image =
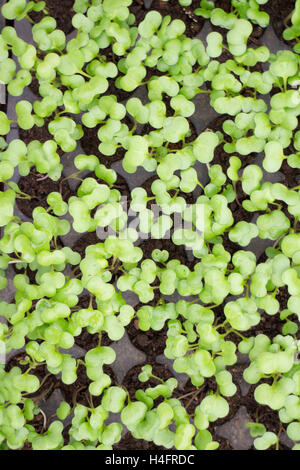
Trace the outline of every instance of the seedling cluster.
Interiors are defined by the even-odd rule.
[[[0,11],[7,22],[0,35],[0,82],[6,85],[8,94],[19,98],[15,107],[16,121],[0,111],[0,227],[0,287],[2,291],[12,281],[15,292],[11,301],[0,300],[0,341],[8,355],[18,349],[25,352],[17,365],[0,364],[0,449],[69,450],[112,450],[127,429],[133,436],[170,450],[214,450],[220,446],[212,432],[212,424],[230,414],[230,400],[238,391],[231,372],[241,354],[245,356],[244,381],[254,386],[254,400],[277,413],[281,424],[278,434],[258,421],[247,423],[256,449],[279,448],[281,433],[286,432],[295,450],[300,450],[300,366],[296,356],[300,349],[299,327],[300,313],[300,183],[290,186],[271,178],[279,172],[300,175],[300,92],[300,0],[296,1],[283,35],[292,47],[273,53],[265,46],[252,47],[251,36],[255,27],[266,28],[270,19],[264,8],[269,0],[231,0],[231,12],[222,11],[213,1],[201,0],[194,14],[211,22],[212,30],[204,40],[185,36],[185,22],[151,9],[139,23],[131,10],[133,0],[74,0],[72,24],[76,33],[69,40],[48,11],[44,1],[7,0]],[[164,356],[172,361],[174,374],[186,374],[201,398],[191,414],[184,406],[176,378],[157,377],[149,363],[141,368],[135,397],[109,373],[109,366],[119,359],[112,345],[102,345],[105,334],[112,344],[122,339],[131,321],[142,331],[166,332]],[[55,376],[68,388],[83,374],[87,374],[89,402],[62,401],[51,424],[39,429],[35,418],[44,414],[38,403],[46,378],[40,375],[41,366],[48,376]],[[66,200],[62,191],[51,191],[46,197],[47,207],[36,206],[29,222],[16,213],[18,199],[32,200],[14,180],[17,173],[25,178],[34,172],[54,182],[67,179],[80,180],[75,193]],[[131,189],[128,207],[124,205],[116,171],[106,162],[121,150],[123,172],[133,175],[142,169],[154,176],[150,194],[143,186]],[[225,117],[219,130],[204,129],[196,136],[190,119],[201,113],[194,103],[204,93],[215,113]],[[170,232],[171,243],[189,253],[185,263],[158,247],[147,258],[139,244],[142,233],[152,240],[164,240]],[[87,246],[83,255],[60,242],[72,230],[79,234],[96,233],[99,229],[111,232],[107,238]],[[72,348],[83,331],[98,336],[98,344],[79,359],[72,354]],[[47,141],[10,139],[10,130],[17,125],[24,132],[46,127],[50,136]],[[98,149],[96,156],[75,151],[87,128],[93,130]],[[25,19],[32,23],[32,44],[22,40],[11,23]],[[281,329],[271,336],[256,331],[275,318]],[[40,96],[32,103],[21,95],[36,80]],[[266,240],[265,256],[259,260],[253,250],[257,240]],[[68,159],[72,157],[76,172],[65,179],[63,171]],[[137,307],[126,302],[128,292],[137,297]],[[134,227],[129,224],[130,211],[138,216]],[[234,205],[245,214],[241,219],[235,218]],[[178,214],[185,223],[181,228],[173,222]],[[191,0],[178,0],[182,9],[191,5]],[[288,298],[285,307],[279,300],[283,291]],[[43,18],[35,22],[33,14],[43,12]],[[161,208],[159,217],[154,216],[153,206]],[[82,304],[83,295],[90,297],[87,306]],[[226,160],[215,160],[220,151]],[[70,423],[67,434],[63,431],[66,422]]]

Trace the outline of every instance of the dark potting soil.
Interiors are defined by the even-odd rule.
[[[0,110],[1,112],[5,112],[6,113],[7,112],[7,108],[6,104],[4,104],[0,103]]]
[[[113,446],[114,450],[134,450],[138,451],[143,450],[148,451],[155,450],[159,450],[166,451],[166,447],[156,446],[153,442],[149,442],[144,440],[136,439],[128,432],[119,442],[119,443]],[[217,439],[220,444],[218,450],[233,450],[228,440],[221,438],[217,435]]]
[[[152,367],[152,373],[160,379],[164,381],[172,377],[172,374],[166,365],[158,364],[154,360],[149,360],[143,364],[137,365],[130,369],[125,376],[122,384],[127,390],[129,392],[130,400],[135,401],[136,399],[135,394],[137,390],[144,390],[150,387],[155,387],[161,383],[158,379],[151,377],[149,381],[145,382],[140,382],[138,377],[141,372],[142,367],[147,364],[150,364]],[[161,396],[155,400],[155,404],[159,404],[161,401]]]
[[[48,128],[48,124],[52,121],[52,117],[49,117],[44,119],[44,124],[42,127],[34,126],[30,129],[26,130],[19,128],[19,135],[21,140],[27,145],[31,142],[35,140],[41,142],[39,143],[44,143],[49,140],[53,140],[53,135],[49,132]],[[60,156],[61,158],[64,153],[62,149],[57,145],[57,152]]]
[[[259,25],[256,25],[252,22],[253,30],[250,37],[249,36],[249,41],[255,43],[253,44],[258,44],[257,39],[259,39],[262,35],[264,33],[265,29],[260,27]],[[232,10],[231,0],[216,0],[214,1],[215,5],[215,8],[220,8],[226,12],[226,13],[230,13]],[[226,40],[226,34],[228,30],[212,25],[213,30],[220,32]],[[267,11],[266,6],[267,5],[259,5],[261,11]]]
[[[115,83],[114,79],[110,79],[108,88],[104,95],[114,95],[118,97],[118,102],[121,103],[125,104],[125,103],[128,99],[132,97],[132,92],[128,92],[116,86]],[[114,62],[117,66],[117,61],[114,57],[113,55],[111,58],[111,54],[109,51],[107,54],[106,49],[100,52],[106,57],[107,61]],[[131,128],[133,124],[129,123],[129,128]]]
[[[52,192],[60,192],[65,202],[74,194],[69,185],[67,180],[63,176],[57,181],[52,181],[49,177],[45,178],[45,175],[37,173],[33,168],[28,175],[20,178],[18,185],[21,191],[29,195],[32,199],[17,198],[17,205],[21,212],[29,218],[32,218],[32,213],[35,208],[39,206],[43,207],[44,209],[48,209],[47,196]]]
[[[258,404],[254,397],[254,392],[257,385],[252,385],[247,396],[245,400],[248,413],[251,418],[251,421],[259,423],[265,425],[268,432],[272,432],[277,435],[284,436],[287,426],[280,421],[277,411],[273,410],[267,406],[263,406]],[[286,445],[280,442],[279,446],[279,450],[290,450]],[[269,450],[274,450],[276,446],[272,446]],[[252,446],[251,450],[255,450],[254,446]]]
[[[75,339],[75,341],[76,345],[87,351],[88,351],[95,348],[99,346],[99,335],[97,334],[93,334],[89,333],[86,329],[83,329],[82,333],[78,336]],[[108,336],[105,332],[101,334],[101,346],[109,346],[112,342],[109,338]]]
[[[32,92],[33,93],[38,97],[40,96],[39,93],[39,87],[40,85],[38,80],[35,76],[35,73],[32,71],[31,70],[32,80],[28,87]]]
[[[190,379],[188,379],[183,389],[175,389],[173,396],[181,401],[182,404],[190,415],[193,416],[195,412],[196,407],[200,404],[200,397],[202,397],[202,393],[205,387],[205,383],[202,387],[197,387],[193,385]],[[206,381],[209,379],[205,379]]]
[[[84,365],[80,364],[77,370],[78,379],[71,385],[66,385],[61,383],[60,387],[67,403],[72,407],[77,404],[81,404],[85,406],[90,408],[99,406],[101,404],[102,396],[92,396],[89,392],[88,388],[91,382],[91,380],[87,377],[86,373],[86,369]],[[112,382],[111,385],[116,385],[117,383],[115,376],[111,368],[105,365],[103,367],[103,372],[107,374],[111,379]]]
[[[153,0],[149,9],[146,9],[143,0],[134,0],[129,10],[135,15],[136,19],[135,25],[138,25],[144,18],[148,11],[155,10],[160,12],[162,16],[170,15],[172,20],[176,19],[180,19],[185,23],[186,27],[185,33],[188,37],[192,38],[196,36],[200,32],[202,28],[204,23],[204,19],[194,14],[194,10],[199,7],[199,0],[193,0],[190,6],[180,6],[177,0],[169,0],[168,2],[161,0]]]
[[[131,322],[126,328],[126,330],[133,345],[137,348],[141,350],[150,358],[154,358],[159,355],[162,354],[166,346],[167,332],[168,328],[167,321],[165,325],[161,330],[157,331],[152,329],[145,331],[140,330],[138,326],[138,319],[134,318]],[[137,311],[143,304],[139,304],[136,308]]]
[[[169,239],[161,239],[159,240],[149,239],[143,241],[139,246],[143,251],[143,255],[144,253],[143,259],[152,259],[152,253],[154,249],[164,250],[168,251],[169,255],[168,260],[177,259],[181,262],[181,264],[187,265],[187,259],[184,247],[181,245],[177,246]]]
[[[295,7],[295,0],[271,0],[273,1],[268,1],[266,5],[264,6],[266,11],[269,13],[271,19],[271,23],[278,38],[282,40],[291,46],[296,42],[294,41],[285,41],[282,36],[283,32],[286,28],[291,26],[290,18],[288,21],[287,19]]]
[[[166,448],[165,447],[157,446],[152,442],[150,442],[140,439],[136,439],[132,436],[130,432],[127,432],[118,443],[113,446],[114,451],[115,450],[134,450],[139,451],[164,450],[165,452]]]
[[[98,138],[97,133],[101,126],[100,124],[93,128],[88,128],[82,125],[82,127],[84,134],[80,141],[82,148],[87,155],[96,155],[99,159],[100,163],[105,165],[107,168],[111,168],[112,163],[120,160],[124,157],[126,150],[121,147],[117,148],[114,154],[110,156],[104,155],[99,151],[98,147],[100,143]],[[130,130],[133,126],[133,124],[129,117],[125,117],[124,122]]]
[[[72,25],[72,18],[75,13],[73,9],[74,0],[45,0],[46,4],[46,8],[48,11],[48,16],[54,17],[57,23],[57,28],[62,30],[66,34],[70,33],[74,29]],[[46,13],[40,12],[31,12],[29,15],[32,20],[36,23],[42,20]]]
[[[85,256],[85,251],[88,246],[103,242],[98,237],[96,233],[97,232],[89,232],[87,233],[86,233],[77,240],[72,248],[73,250],[78,252],[81,256],[82,260]]]
[[[280,171],[283,175],[283,179],[282,183],[290,189],[300,185],[300,171],[299,169],[291,168],[288,164],[286,160],[284,160],[282,165]],[[287,155],[290,153],[285,151],[285,154]]]
[[[286,322],[280,319],[280,313],[271,316],[265,313],[261,314],[261,319],[260,324],[250,330],[251,334],[250,336],[261,334],[268,336],[271,340],[278,335],[282,335],[282,328]],[[281,301],[282,303],[279,308],[283,308],[283,305],[286,304],[286,298],[285,300],[286,294],[284,293],[281,295],[276,295],[277,300]]]
[[[242,202],[248,199],[250,197],[244,193],[242,189],[242,185],[240,181],[238,181],[235,186],[236,195],[236,199],[231,202],[228,206],[230,209],[233,215],[235,222],[236,223],[240,221],[245,221],[250,222],[253,218],[253,213],[248,211],[243,208]]]
[[[290,297],[287,286],[286,286],[279,288],[276,295],[276,298],[279,302],[282,310],[287,308],[287,304]],[[290,316],[289,318],[291,318]]]

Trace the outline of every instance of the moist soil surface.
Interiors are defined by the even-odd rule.
[[[166,250],[169,254],[168,260],[177,259],[183,264],[187,265],[187,259],[185,250],[182,245],[178,246],[174,245],[171,240],[166,238],[166,239],[155,240],[153,239],[144,240],[142,243],[138,245],[143,251],[143,259],[152,259],[152,254],[153,250],[158,249],[161,251]]]
[[[149,360],[143,364],[137,365],[130,369],[125,376],[123,380],[123,384],[129,392],[130,399],[135,401],[135,394],[137,390],[144,390],[150,387],[154,387],[161,383],[161,381],[154,377],[151,377],[149,381],[145,382],[141,382],[138,377],[141,372],[143,366],[149,363],[152,367],[152,374],[158,377],[164,381],[172,377],[172,374],[166,365],[158,364],[154,361]],[[161,397],[159,397],[155,400],[155,404],[161,402]]]
[[[89,392],[88,388],[91,382],[91,380],[87,377],[86,372],[85,366],[79,365],[77,372],[78,379],[71,385],[66,385],[61,382],[60,387],[65,398],[65,399],[69,404],[72,408],[76,403],[81,404],[87,407],[91,408],[99,406],[101,404],[102,394],[100,397],[92,396]],[[110,376],[111,380],[111,385],[116,385],[116,379],[114,374],[111,368],[105,365],[103,367],[103,372]]]
[[[140,330],[138,325],[138,321],[135,317],[127,327],[127,332],[133,345],[145,353],[147,357],[152,358],[162,354],[166,346],[167,332],[167,323],[161,330],[157,331],[152,329],[145,331]],[[140,304],[136,307],[136,311],[144,305]]]
[[[161,0],[145,1],[145,4],[150,4],[150,8],[146,8],[143,0],[134,0],[129,10],[136,15],[136,24],[138,25],[144,18],[148,11],[155,10],[159,11],[164,16],[169,15],[172,20],[179,19],[185,23],[186,26],[185,35],[191,38],[196,37],[203,27],[204,19],[194,14],[194,10],[199,7],[199,0],[192,0],[191,6],[180,6],[177,0],[169,0],[168,2]]]
[[[93,128],[88,128],[82,124],[82,127],[84,134],[80,141],[83,151],[88,155],[92,154],[98,157],[100,163],[105,165],[107,168],[111,168],[111,165],[117,161],[122,160],[125,154],[125,150],[121,147],[117,148],[114,154],[109,156],[102,154],[99,150],[99,146],[100,142],[98,138],[97,133],[100,128],[100,124]],[[127,125],[129,130],[133,127],[133,124],[129,117],[126,117],[122,122]],[[118,100],[120,103],[120,99],[118,96]]]
[[[57,25],[57,29],[61,29],[65,34],[69,33],[74,29],[72,25],[72,18],[75,13],[73,9],[74,0],[45,0],[46,5],[46,9],[49,15],[55,18]],[[44,16],[43,12],[31,12],[29,15],[32,20],[36,23],[40,21]]]
[[[268,2],[265,6],[265,10],[269,13],[271,20],[272,25],[276,34],[280,40],[284,40],[282,36],[283,32],[286,28],[291,26],[291,22],[289,16],[295,7],[295,0],[273,0]],[[284,41],[290,45],[295,43],[295,41]]]
[[[18,207],[28,218],[32,218],[32,212],[36,207],[40,206],[47,210],[49,206],[47,202],[47,196],[52,192],[57,192],[61,193],[64,201],[67,202],[70,197],[74,194],[63,175],[58,181],[53,181],[46,175],[37,173],[33,168],[28,175],[20,178],[18,185],[21,191],[30,196],[30,199],[24,198],[18,198],[17,203]]]
[[[53,140],[53,135],[49,132],[48,128],[48,124],[52,121],[51,117],[49,117],[44,119],[44,125],[41,127],[35,126],[28,130],[25,130],[20,128],[19,131],[20,138],[27,146],[30,142],[35,141],[39,141],[40,143],[44,143],[49,140]],[[59,155],[61,156],[65,153],[61,150],[60,146],[57,146],[57,150],[56,150]]]
[[[252,23],[253,29],[253,30],[249,39],[251,43],[258,44],[257,40],[261,37],[264,32],[264,28],[262,28],[258,25],[256,25]],[[232,9],[231,4],[231,2],[227,0],[215,0],[214,2],[215,4],[215,8],[220,8],[222,9],[228,13],[230,13]],[[224,38],[226,38],[226,32],[221,28],[213,25],[213,29],[219,32],[223,35]],[[260,12],[261,11],[267,11],[265,5],[259,5]],[[270,1],[273,2],[273,0]]]
[[[75,243],[72,249],[80,254],[82,259],[85,257],[85,251],[88,246],[93,245],[94,245],[101,242],[103,240],[100,240],[96,233],[97,232],[90,232],[81,236]]]
[[[146,451],[161,450],[165,451],[166,449],[164,447],[156,446],[153,442],[149,442],[141,439],[136,439],[132,436],[130,432],[127,432],[117,444],[113,446],[113,449],[122,451],[124,450],[131,451]]]

